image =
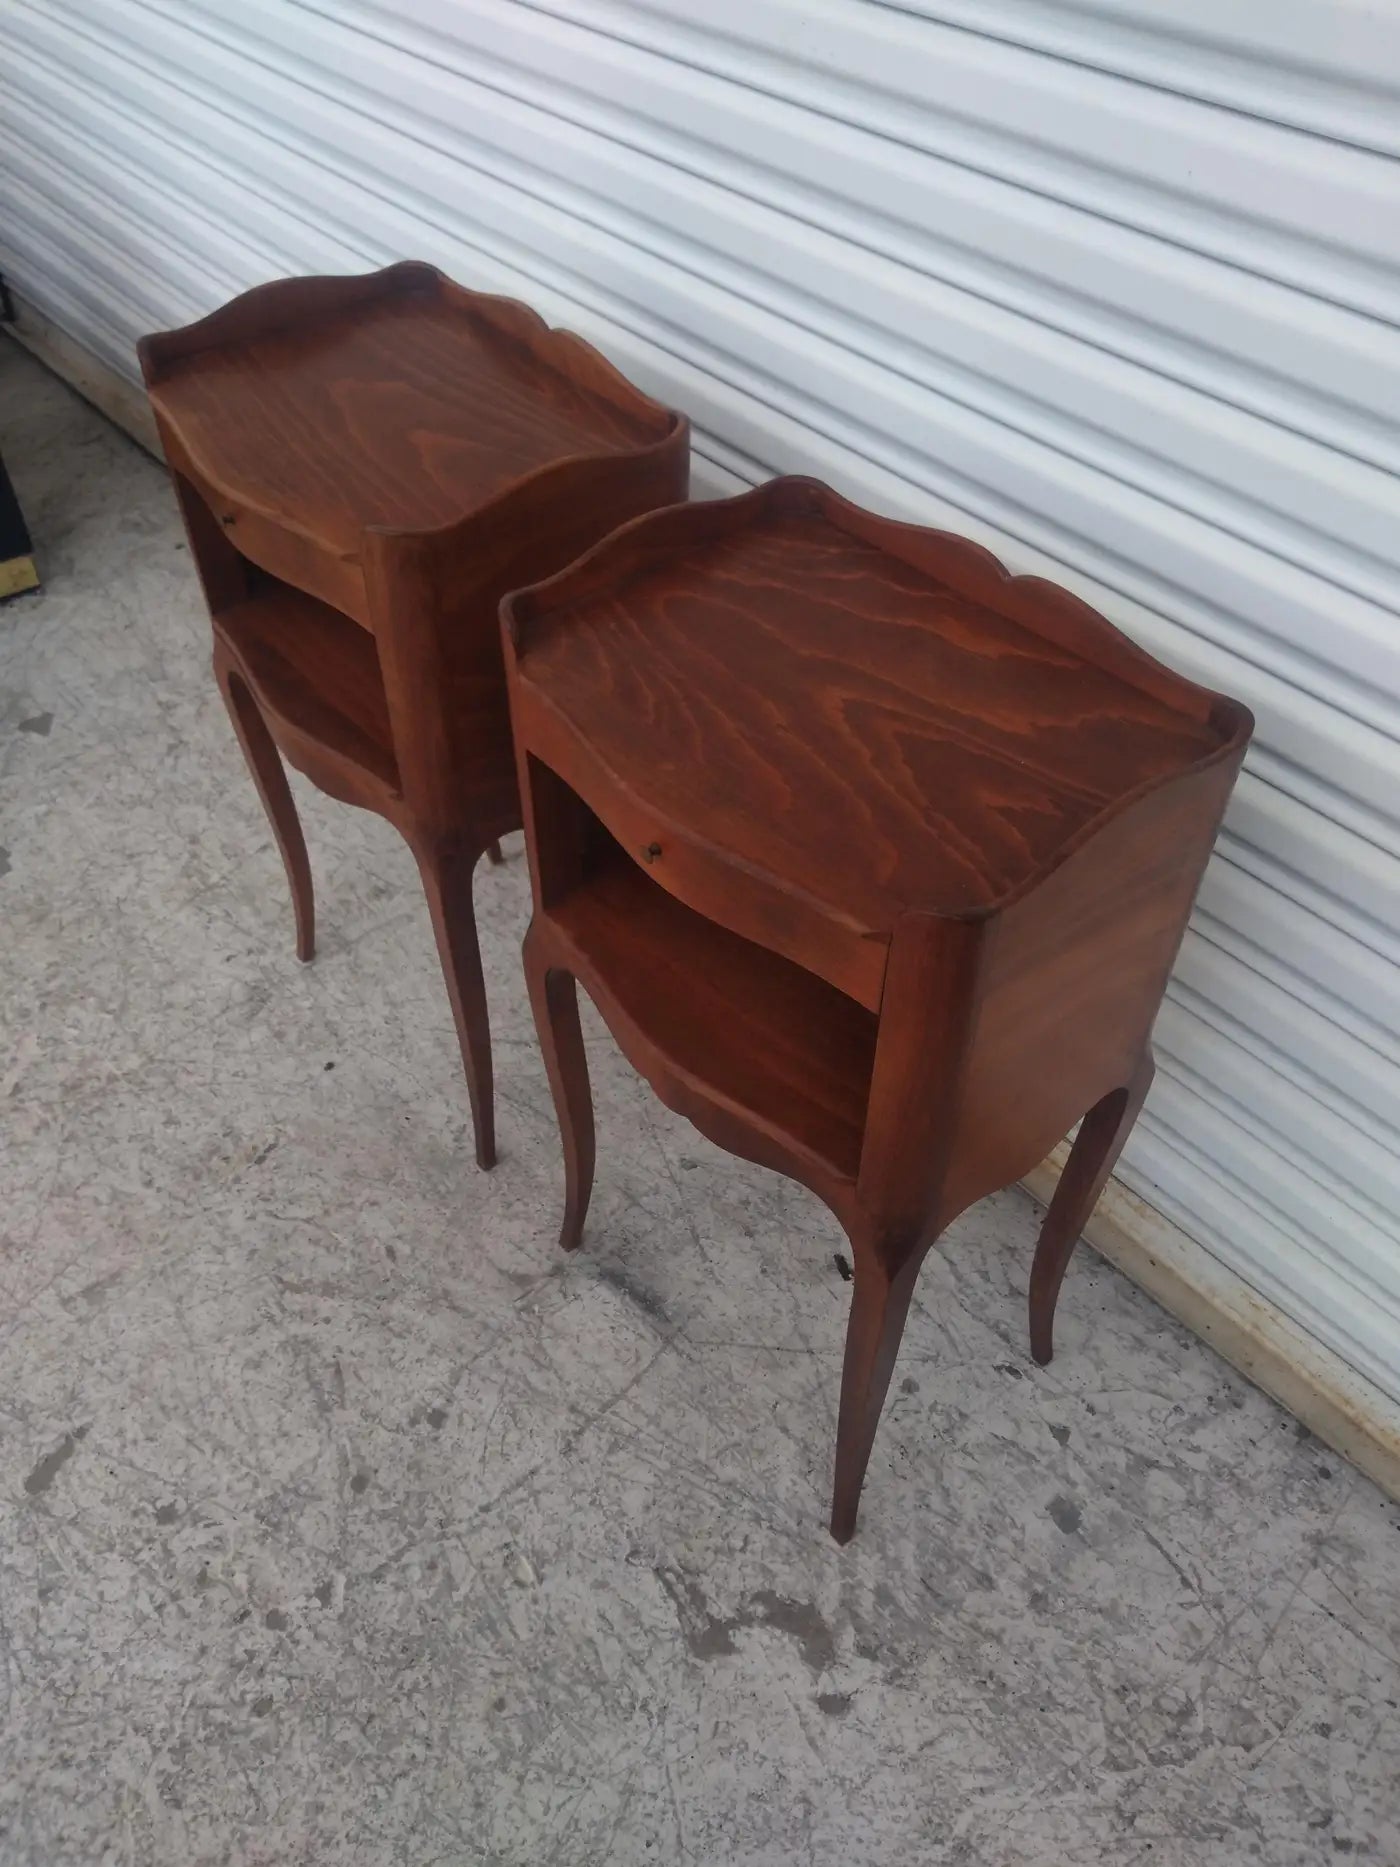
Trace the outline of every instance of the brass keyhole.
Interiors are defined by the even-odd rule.
[[[662,853],[661,845],[655,841],[645,847],[642,853],[645,860],[649,863],[654,862]]]

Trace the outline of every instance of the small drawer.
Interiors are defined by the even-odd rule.
[[[795,891],[716,848],[705,845],[659,817],[618,782],[560,714],[522,682],[517,689],[518,725],[526,747],[570,787],[651,879],[695,912],[815,973],[872,1011],[880,1007],[888,950],[888,937],[859,928],[830,906]]]
[[[225,534],[239,554],[281,580],[318,598],[369,629],[368,604],[362,572],[357,560],[336,555],[323,544],[259,511],[237,504],[214,489],[200,491]]]
[[[226,492],[191,460],[175,431],[161,425],[166,457],[186,506],[187,524],[196,525],[196,516],[189,508],[190,499],[198,502],[238,555],[289,585],[321,600],[367,629],[372,628],[363,574],[358,558],[351,551],[337,548],[329,539],[321,540]]]

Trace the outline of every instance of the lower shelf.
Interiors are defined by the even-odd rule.
[[[875,1015],[813,974],[704,918],[662,889],[616,845],[610,845],[582,884],[548,912],[548,920],[578,961],[578,973],[606,1016],[614,1009],[631,1029],[614,1032],[627,1050],[629,1034],[659,1056],[661,1066],[703,1102],[761,1129],[786,1157],[815,1169],[818,1176],[853,1182],[858,1171],[873,1064],[877,1023]]]
[[[263,712],[274,727],[280,722],[297,734],[367,772],[391,792],[398,793],[399,778],[376,644],[373,635],[328,605],[264,573],[259,572],[252,595],[215,613],[215,628],[228,642]]]

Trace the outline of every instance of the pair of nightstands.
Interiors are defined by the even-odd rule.
[[[594,1169],[593,1116],[575,992],[581,980],[625,1053],[665,1101],[722,1146],[802,1181],[830,1207],[852,1240],[854,1278],[839,1420],[832,1533],[847,1540],[920,1262],[949,1221],[985,1194],[1027,1174],[1078,1121],[1081,1129],[1041,1233],[1031,1274],[1032,1353],[1048,1361],[1055,1299],[1070,1254],[1151,1082],[1150,1029],[1252,725],[1244,707],[1174,676],[1064,590],[1005,571],[974,543],[869,515],[811,480],[780,479],[732,501],[687,505],[688,427],[629,385],[590,348],[512,303],[463,291],[426,266],[402,265],[363,279],[290,281],[258,289],[194,327],[145,340],[141,357],[214,623],[215,668],[292,881],[300,956],[313,948],[310,871],[278,751],[333,795],[385,814],[406,835],[422,873],[463,1052],[482,1166],[494,1159],[489,1039],[471,897],[471,870],[500,835],[524,822],[536,908],[525,942],[525,970],[563,1136],[567,1247],[579,1242]]]

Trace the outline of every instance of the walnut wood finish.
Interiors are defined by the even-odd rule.
[[[334,797],[388,817],[412,847],[423,881],[467,1076],[479,1165],[495,1162],[490,1038],[472,901],[472,870],[521,821],[496,607],[506,589],[554,573],[622,522],[687,495],[688,424],[635,390],[593,348],[517,303],[464,290],[430,267],[409,261],[363,277],[286,279],[254,289],[197,324],[142,339],[138,352],[213,623],[215,674],[289,873],[300,959],[313,957],[312,877],[282,758]]]
[[[831,1529],[847,1541],[921,1260],[949,1223],[975,1201],[1027,1173],[1085,1117],[1038,1246],[1030,1280],[1033,1353],[1047,1361],[1056,1296],[1075,1242],[1141,1106],[1151,1076],[1150,1029],[1252,727],[1245,708],[1176,677],[1063,589],[1016,577],[971,542],[864,513],[816,482],[785,478],[729,502],[675,508],[635,520],[551,580],[509,596],[501,606],[535,910],[525,945],[525,969],[564,1138],[567,1248],[581,1236],[594,1167],[593,1120],[574,981],[584,984],[624,1052],[662,1098],[721,1146],[802,1181],[834,1211],[853,1244],[854,1286],[842,1384]]]

